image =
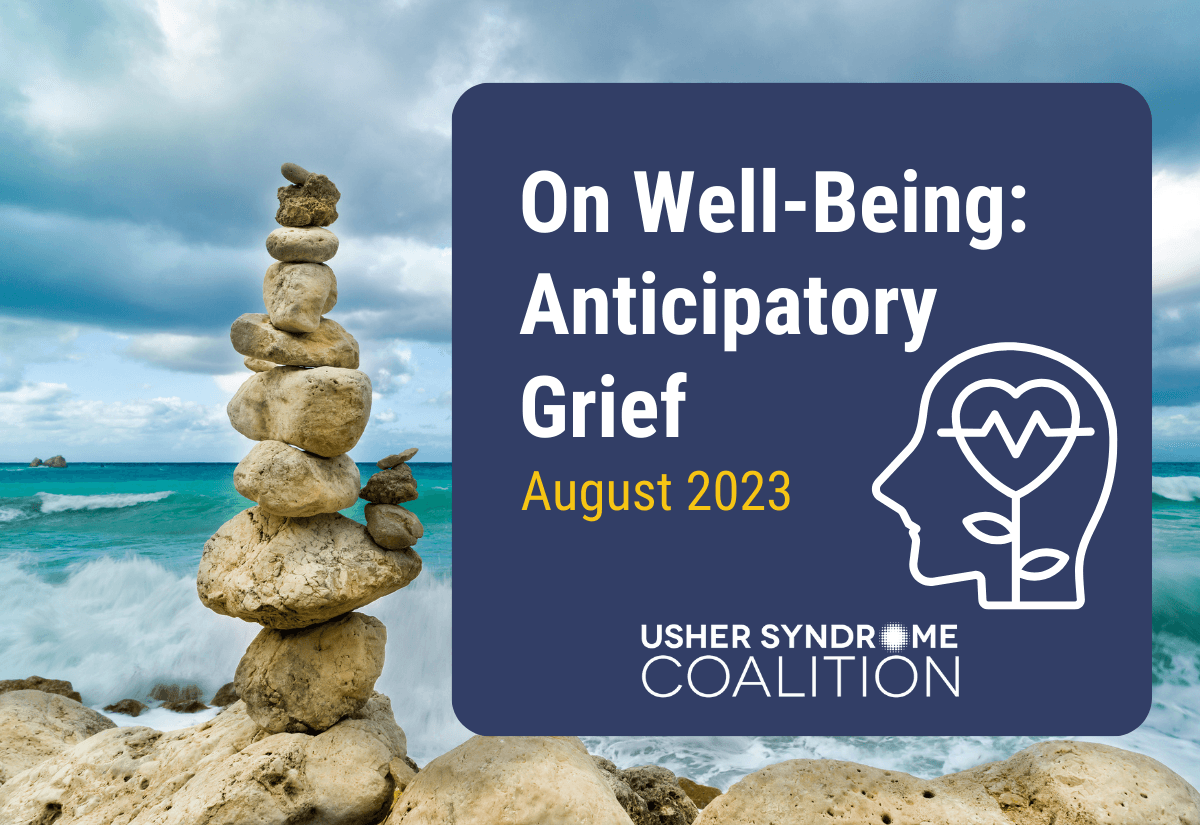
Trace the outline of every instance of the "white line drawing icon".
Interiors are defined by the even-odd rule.
[[[1113,483],[1117,452],[1117,433],[1114,410],[1104,389],[1086,369],[1059,352],[1035,345],[1009,342],[980,346],[966,351],[945,362],[929,379],[922,396],[915,434],[906,447],[873,482],[872,491],[876,499],[900,516],[910,535],[909,571],[916,581],[931,586],[975,580],[979,605],[985,609],[1078,609],[1085,603],[1084,566],[1086,550],[1107,503]],[[978,380],[961,389],[951,410],[951,427],[938,429],[937,437],[953,437],[968,463],[992,488],[1010,498],[1011,510],[1009,517],[987,511],[975,512],[962,519],[963,525],[973,538],[991,545],[1011,544],[1011,596],[1009,600],[988,599],[983,572],[973,571],[928,577],[919,570],[921,540],[920,527],[910,516],[906,508],[882,492],[882,486],[915,451],[925,434],[931,397],[939,382],[953,369],[981,355],[1003,352],[1019,352],[1042,356],[1063,365],[1081,377],[1095,393],[1104,410],[1108,440],[1108,453],[1103,488],[1074,555],[1075,599],[1056,600],[1022,600],[1020,584],[1024,581],[1044,581],[1056,575],[1070,563],[1071,555],[1059,549],[1041,548],[1026,552],[1021,547],[1021,500],[1039,487],[1058,470],[1078,439],[1096,436],[1096,428],[1081,426],[1078,398],[1063,384],[1046,378],[1035,378],[1016,386],[994,378]],[[1032,389],[1050,389],[1064,398],[1071,412],[1069,426],[1051,428],[1040,410],[1034,410],[1016,441],[1000,413],[994,409],[979,428],[962,427],[961,410],[968,397],[982,389],[999,389],[1015,400]],[[1054,459],[1031,481],[1016,490],[998,480],[976,456],[969,441],[997,432],[1014,459],[1020,457],[1036,429],[1049,438],[1063,438],[1063,443]],[[1053,559],[1052,566],[1034,573],[1026,568],[1037,559]],[[1002,534],[986,533],[977,526],[981,522],[991,522],[1004,529]]]

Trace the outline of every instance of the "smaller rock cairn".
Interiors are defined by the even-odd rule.
[[[365,708],[383,667],[386,631],[380,620],[352,611],[409,584],[421,571],[421,559],[411,547],[424,533],[418,518],[399,504],[417,498],[417,486],[406,462],[418,451],[413,448],[378,462],[381,469],[360,492],[360,473],[347,453],[357,443],[369,419],[372,394],[369,377],[359,370],[359,343],[337,323],[322,316],[337,304],[337,282],[327,263],[338,250],[338,238],[325,227],[336,221],[339,191],[328,178],[289,163],[280,170],[292,185],[279,188],[278,228],[266,240],[267,251],[278,261],[268,268],[262,285],[266,314],[246,313],[233,322],[230,341],[255,374],[245,381],[226,409],[235,430],[259,442],[233,472],[236,490],[257,503],[222,526],[205,544],[197,579],[198,597],[213,611],[264,626],[239,663],[234,684],[253,721],[270,733],[319,733]],[[339,514],[361,497],[368,501],[365,526]]]

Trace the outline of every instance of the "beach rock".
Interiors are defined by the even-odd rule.
[[[197,591],[202,602],[215,612],[278,629],[296,629],[326,621],[359,608],[410,583],[421,571],[421,559],[413,550],[387,551],[373,542],[363,525],[335,513],[303,518],[276,517],[254,506],[225,523],[205,544],[197,576]]]
[[[378,504],[399,504],[416,499],[418,495],[416,482],[408,465],[402,464],[395,467],[378,472],[371,477],[361,491],[359,497],[367,501]]]
[[[319,174],[310,174],[302,183],[298,182],[291,186],[280,187],[277,192],[280,205],[276,215],[277,222],[286,227],[327,226],[335,222],[338,216],[336,205],[340,198],[340,192],[327,176]]]
[[[898,771],[888,771],[848,762],[832,760],[790,760],[764,768],[746,777],[708,804],[695,821],[695,825],[746,825],[750,823],[771,823],[775,825],[807,825],[819,822],[835,822],[841,825],[917,825],[1012,825],[999,806],[978,783],[955,781],[951,776],[927,781]]]
[[[1178,775],[1150,757],[1102,744],[1070,741],[1048,741],[1035,744],[1004,761],[987,764],[947,777],[980,784],[1004,812],[1009,822],[1019,825],[1146,825],[1153,823],[1200,823],[1200,794]]]
[[[29,690],[37,690],[64,696],[79,702],[83,701],[81,695],[74,690],[71,682],[64,680],[47,679],[36,675],[24,679],[14,680],[0,680],[0,694],[16,691]]]
[[[415,514],[399,505],[377,504],[369,504],[364,508],[368,531],[376,543],[389,550],[399,550],[414,545],[423,535],[423,526]]]
[[[361,709],[370,697],[383,667],[386,631],[379,619],[357,613],[350,613],[331,621],[298,630],[262,630],[252,642],[238,665],[234,684],[251,717],[262,727],[273,733],[285,732],[308,733],[326,730],[341,719]]]
[[[161,707],[166,710],[179,713],[194,713],[210,709],[209,706],[198,700],[182,700],[175,702],[165,702]]]
[[[697,783],[685,777],[678,777],[679,786],[695,804],[697,808],[702,810],[714,799],[723,792],[718,788]]]
[[[305,369],[297,367],[280,367],[251,376],[243,383],[226,408],[233,428],[248,438],[259,441],[272,440],[285,442],[324,457],[333,457],[348,452],[360,438],[369,418],[372,396],[370,379],[363,372],[332,367]]]
[[[101,714],[67,697],[38,690],[19,690],[0,695],[0,784],[6,783],[9,779],[103,730],[115,727],[113,722]]]
[[[312,332],[318,329],[322,316],[333,309],[337,302],[337,281],[332,269],[326,265],[317,263],[287,263],[277,262],[267,269],[263,282],[263,300],[272,324],[280,330],[299,333]]]
[[[305,227],[301,228],[284,226],[271,232],[266,239],[266,248],[270,255],[277,260],[285,262],[299,262],[322,263],[334,257],[338,248],[338,239],[331,231],[318,227]]]
[[[592,760],[601,771],[603,777],[613,792],[618,802],[630,818],[634,825],[654,825],[657,820],[653,818],[651,813],[644,799],[630,788],[623,778],[620,770],[609,760],[600,756],[592,755]]]
[[[419,448],[413,447],[405,450],[397,454],[390,455],[378,461],[376,466],[381,470],[391,468],[408,461],[418,453]]]
[[[277,191],[280,202],[275,218],[280,225],[286,227],[329,226],[337,220],[338,216],[335,204],[326,199],[304,195],[304,187],[290,186],[281,188]]]
[[[149,707],[143,703],[134,699],[123,699],[118,702],[105,706],[103,711],[134,717],[136,718]]]
[[[211,706],[222,707],[226,707],[238,701],[239,697],[234,683],[230,682],[221,687],[216,693],[210,702]]]
[[[234,349],[243,355],[282,365],[312,367],[328,366],[355,370],[359,363],[359,347],[357,341],[336,322],[328,319],[321,319],[318,329],[310,333],[290,333],[275,328],[266,314],[246,313],[236,319],[231,327],[230,336]]]
[[[249,369],[254,372],[266,372],[280,365],[260,359],[251,357],[245,357],[243,364]]]
[[[198,700],[202,697],[203,693],[200,687],[194,684],[158,683],[151,689],[150,698],[162,702],[184,702]]]
[[[629,825],[630,820],[580,741],[573,737],[475,737],[425,766],[395,803],[385,825],[516,825]]]
[[[56,455],[45,461],[43,466],[55,468],[65,468],[68,466],[66,460],[60,455]]]
[[[37,467],[44,465],[40,458],[35,457],[28,465],[30,468]]]
[[[358,499],[360,476],[358,467],[348,455],[326,458],[296,449],[280,441],[263,441],[252,449],[234,470],[234,486],[241,495],[257,503],[264,512],[287,517],[303,517],[335,512],[353,506]]]
[[[690,825],[697,818],[699,811],[695,804],[681,788],[673,772],[665,768],[653,765],[645,765],[623,770],[621,776],[629,787],[644,800],[650,813],[649,825]]]
[[[59,823],[73,825],[285,825],[369,825],[382,819],[397,787],[390,766],[405,755],[405,734],[396,726],[386,697],[376,695],[359,714],[316,736],[284,733],[269,735],[255,724],[240,701],[203,724],[165,734],[145,727],[123,727],[102,732],[0,787],[0,822],[24,825]]]
[[[295,184],[301,185],[307,180],[311,173],[297,164],[288,162],[281,165],[281,174],[289,181]]]

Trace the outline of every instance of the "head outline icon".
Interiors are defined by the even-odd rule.
[[[922,394],[915,433],[903,450],[894,458],[872,484],[872,493],[878,501],[899,515],[910,536],[909,572],[918,583],[929,587],[975,580],[979,605],[985,609],[1079,609],[1085,603],[1084,566],[1088,546],[1109,499],[1115,474],[1118,441],[1115,414],[1106,392],[1092,374],[1072,359],[1046,347],[1016,342],[1000,342],[972,348],[956,355],[941,366],[928,381]],[[883,493],[882,486],[916,450],[925,435],[931,398],[938,384],[951,370],[978,356],[999,352],[1020,352],[1046,357],[1068,368],[1085,381],[1094,392],[1104,409],[1108,435],[1108,452],[1103,487],[1075,553],[1075,598],[1071,600],[1047,601],[1022,601],[1019,596],[1019,579],[1035,581],[1057,573],[1067,562],[1066,553],[1038,550],[1023,557],[1026,562],[1038,555],[1054,554],[1059,562],[1049,570],[1036,574],[1018,575],[1019,541],[1019,523],[1009,524],[1014,546],[1013,598],[1008,601],[987,599],[984,574],[976,570],[928,577],[920,572],[920,525],[913,520],[905,507]],[[1077,401],[1064,386],[1048,379],[1035,379],[1016,386],[993,379],[975,382],[959,393],[954,405],[953,426],[935,434],[954,437],[968,462],[995,489],[1009,496],[1013,503],[1013,521],[1018,522],[1019,498],[1037,487],[1056,471],[1077,437],[1092,434],[1091,428],[1080,428]],[[1019,441],[1013,442],[1001,419],[990,416],[982,428],[965,430],[958,419],[962,403],[975,389],[983,387],[1002,389],[1014,398],[1035,387],[1047,387],[1056,391],[1067,400],[1072,412],[1072,421],[1068,428],[1050,429],[1039,413],[1033,414]],[[1017,491],[1000,483],[976,461],[963,438],[985,434],[993,428],[999,429],[1010,451],[1017,457],[1036,423],[1041,425],[1044,435],[1062,435],[1068,440],[1050,466],[1031,482]],[[962,521],[975,538],[987,541],[992,537],[972,527],[975,520],[995,514],[974,513]],[[1006,536],[992,539],[989,543],[1008,543]]]

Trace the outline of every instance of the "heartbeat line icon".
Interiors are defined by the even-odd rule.
[[[942,437],[986,437],[994,429],[998,430],[1000,435],[1012,457],[1018,459],[1027,445],[1035,429],[1040,429],[1045,437],[1093,436],[1095,431],[1091,427],[1082,428],[1077,426],[1058,428],[1053,428],[1049,426],[1040,410],[1035,410],[1030,417],[1019,439],[1014,441],[999,411],[993,410],[980,428],[972,429],[957,427],[938,429],[937,434]]]

